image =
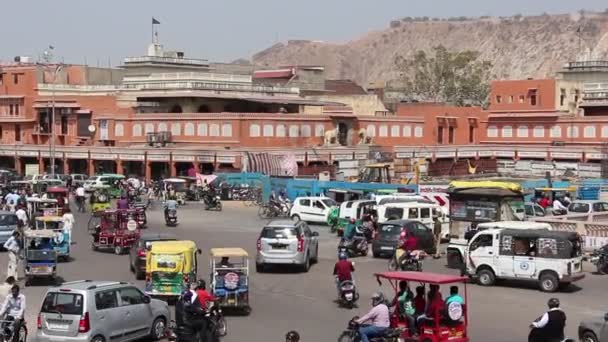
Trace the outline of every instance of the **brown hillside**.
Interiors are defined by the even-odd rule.
[[[558,70],[566,62],[583,57],[587,59],[608,59],[608,14],[584,13],[569,15],[545,15],[532,17],[486,18],[471,19],[457,18],[442,20],[407,18],[389,23],[390,27],[384,30],[370,33],[363,37],[344,44],[334,44],[312,41],[290,41],[286,44],[277,44],[253,56],[253,63],[258,66],[271,67],[281,65],[304,64],[325,65],[329,79],[352,79],[362,84],[379,81],[388,81],[398,77],[394,62],[396,55],[409,56],[413,51],[426,50],[440,44],[455,50],[478,50],[483,59],[491,61],[494,66],[494,74],[499,78],[507,78],[546,77]]]

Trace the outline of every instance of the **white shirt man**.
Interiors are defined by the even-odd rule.
[[[0,311],[0,316],[7,314],[12,317],[16,319],[23,319],[24,314],[26,306],[26,300],[25,296],[21,293],[15,296],[11,293],[5,298],[4,302]]]
[[[18,280],[18,274],[17,270],[18,264],[17,265],[18,256],[20,248],[17,238],[19,235],[19,233],[15,231],[11,237],[4,243],[3,247],[9,252],[8,255],[9,257],[7,269],[7,277],[12,277]]]
[[[24,226],[27,226],[27,223],[28,219],[26,211],[22,207],[17,210],[16,210],[15,214],[19,220],[23,223]]]
[[[65,212],[62,217],[64,224],[64,230],[71,234],[71,231],[74,225],[75,220],[73,214],[70,212]]]
[[[76,196],[80,197],[84,197],[85,195],[85,191],[84,187],[80,186],[76,189]]]
[[[566,211],[567,211],[567,207],[564,206],[559,199],[554,199],[553,202],[553,210]]]

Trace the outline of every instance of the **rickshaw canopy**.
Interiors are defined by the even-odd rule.
[[[576,192],[578,187],[572,186],[568,187],[564,187],[556,188],[555,187],[551,188],[547,187],[536,188],[533,190],[537,191],[556,192],[566,191],[571,192]]]
[[[66,187],[58,186],[48,186],[46,190],[47,193],[68,193],[69,191]]]
[[[36,221],[47,222],[63,222],[63,218],[61,216],[57,216],[51,215],[49,216],[40,216],[36,217]]]
[[[58,235],[55,231],[47,229],[42,229],[44,230],[25,230],[24,232],[25,239],[49,238],[53,238]]]
[[[127,178],[123,175],[110,173],[103,173],[105,174],[96,175],[99,176],[107,177],[119,179],[123,179]]]
[[[198,250],[195,242],[187,240],[178,240],[176,241],[155,241],[151,243],[146,257],[147,271],[151,272],[171,270],[191,270],[194,266],[194,253]],[[164,258],[168,260],[163,260]]]
[[[212,248],[210,251],[210,256],[215,258],[222,257],[248,257],[248,253],[243,249],[241,248]]]
[[[27,202],[36,203],[42,203],[57,204],[59,200],[55,199],[44,199],[37,197],[29,197],[25,199]]]
[[[463,283],[468,281],[470,279],[468,277],[458,276],[443,274],[424,272],[400,271],[394,271],[390,272],[383,272],[374,274],[378,280],[382,279],[402,281],[412,281],[416,282],[440,285],[454,283]]]
[[[521,184],[511,182],[491,181],[450,181],[448,192],[458,192],[463,190],[472,189],[494,189],[505,190],[509,192],[516,193],[522,193],[523,191]]]
[[[168,178],[163,180],[164,183],[186,183],[186,181],[185,179],[177,178]]]

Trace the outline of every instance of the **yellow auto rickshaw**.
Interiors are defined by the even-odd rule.
[[[103,211],[107,210],[111,208],[111,202],[110,185],[98,185],[92,188],[94,191],[90,199],[91,211],[94,212]]]
[[[210,286],[211,293],[217,300],[221,308],[227,308],[241,310],[246,314],[249,314],[251,310],[249,303],[249,257],[247,252],[241,248],[213,248],[210,251],[211,288]]]
[[[186,288],[188,283],[197,279],[197,254],[201,253],[194,241],[184,240],[178,240],[176,241],[157,241],[153,242],[147,247],[146,260],[145,286],[144,291],[147,295],[173,300],[177,299]]]

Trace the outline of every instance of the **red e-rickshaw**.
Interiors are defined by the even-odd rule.
[[[140,226],[137,220],[138,211],[132,209],[110,209],[108,210],[95,212],[89,222],[89,230],[93,236],[92,249],[95,251],[99,249],[113,249],[116,255],[122,254],[130,249],[138,240],[140,236]]]
[[[57,215],[59,216],[63,215],[63,208],[66,207],[69,199],[69,190],[67,187],[59,186],[50,186],[46,188],[47,199],[54,199],[58,201],[58,208],[60,209]]]
[[[432,342],[469,342],[469,337],[467,332],[468,318],[466,306],[467,306],[467,285],[468,277],[457,276],[424,272],[394,271],[396,272],[384,272],[375,274],[380,285],[385,278],[390,283],[396,294],[399,290],[398,285],[400,281],[404,281],[432,285],[464,284],[463,298],[465,304],[453,303],[447,306],[445,311],[432,318],[421,323],[419,327],[419,335],[413,338],[406,319],[401,318],[397,311],[393,312],[391,316],[391,327],[403,331],[401,335],[401,341]]]

